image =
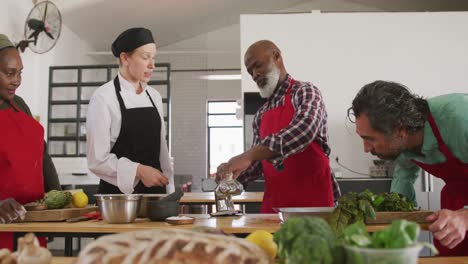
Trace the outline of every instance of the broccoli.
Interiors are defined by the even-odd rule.
[[[313,263],[328,264],[332,264],[332,257],[329,244],[326,239],[317,235],[312,235],[305,233],[297,238],[294,242],[291,249],[290,260],[289,258],[288,263],[295,264],[309,264]]]
[[[306,217],[302,218],[291,218],[284,222],[280,230],[275,233],[274,240],[278,245],[278,256],[280,260],[280,263],[312,263],[332,263],[332,256],[331,252],[335,250],[337,244],[335,236],[327,222],[321,218],[313,217]]]

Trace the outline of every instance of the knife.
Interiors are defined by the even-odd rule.
[[[88,213],[84,214],[81,216],[67,219],[66,222],[72,223],[75,222],[84,221],[93,219],[100,220],[102,219],[101,215],[99,211],[95,211]]]

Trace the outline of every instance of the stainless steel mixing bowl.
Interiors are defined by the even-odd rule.
[[[100,210],[102,216],[105,221],[109,223],[114,224],[130,223],[134,222],[137,216],[140,206],[140,201],[142,196],[139,194],[96,194],[95,197]]]

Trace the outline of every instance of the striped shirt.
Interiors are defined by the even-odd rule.
[[[309,82],[296,81],[292,87],[290,93],[292,102],[295,112],[292,120],[288,126],[275,133],[261,139],[259,133],[261,120],[264,113],[279,106],[284,105],[285,95],[292,78],[289,74],[287,79],[276,89],[272,96],[268,98],[267,102],[258,110],[254,118],[253,125],[253,147],[260,144],[267,147],[272,151],[281,155],[269,160],[277,170],[283,170],[283,160],[296,153],[300,152],[313,142],[317,142],[327,156],[329,155],[330,149],[328,141],[327,120],[327,114],[321,94],[318,88]],[[236,179],[244,184],[256,180],[262,176],[262,166],[260,161],[255,162]]]

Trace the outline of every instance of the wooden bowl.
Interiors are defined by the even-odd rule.
[[[174,216],[172,217],[167,217],[165,221],[170,224],[175,225],[183,225],[192,224],[195,222],[195,218],[191,217],[183,216]]]
[[[30,203],[24,204],[23,206],[26,210],[27,211],[31,211],[46,210],[47,208],[47,207],[44,203],[32,202]]]

